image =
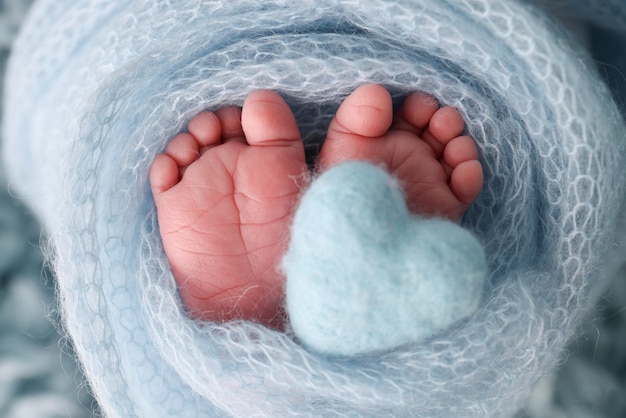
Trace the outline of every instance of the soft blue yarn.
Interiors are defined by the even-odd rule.
[[[46,224],[51,264],[56,270],[65,323],[98,401],[108,416],[186,417],[191,416],[510,416],[524,404],[534,382],[554,366],[590,302],[589,294],[603,286],[603,267],[613,243],[616,222],[624,196],[624,126],[606,88],[595,77],[592,66],[538,13],[510,0],[304,0],[300,1],[102,0],[43,0],[36,2],[16,45],[7,73],[3,154],[14,192],[24,197]],[[381,354],[336,360],[309,351],[288,335],[245,322],[221,325],[191,322],[184,314],[160,242],[147,176],[152,159],[196,112],[242,101],[250,91],[264,87],[280,91],[294,108],[310,155],[314,156],[336,107],[349,92],[366,81],[384,83],[399,101],[408,91],[422,90],[459,109],[479,146],[486,182],[483,192],[461,223],[483,242],[489,269],[484,297],[478,309],[461,324],[421,343],[409,344]]]
[[[335,355],[360,355],[389,350],[405,344],[416,344],[446,329],[474,312],[479,304],[487,272],[486,260],[481,244],[465,229],[450,221],[413,216],[409,213],[399,184],[382,169],[362,162],[347,162],[329,170],[317,178],[302,198],[293,223],[290,246],[282,264],[287,277],[286,303],[289,320],[295,334],[304,345],[320,353]]]

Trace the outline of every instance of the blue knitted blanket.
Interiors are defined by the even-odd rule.
[[[597,291],[603,288],[607,260],[614,252],[617,222],[624,199],[625,127],[608,91],[595,75],[593,65],[559,28],[531,6],[507,0],[437,0],[167,1],[40,0],[36,2],[17,42],[7,71],[3,154],[13,189],[28,202],[45,224],[48,256],[57,276],[65,326],[103,412],[112,417],[263,416],[510,416],[523,405],[534,383],[555,366]],[[147,176],[151,161],[197,112],[242,102],[249,92],[259,89],[277,90],[294,109],[309,157],[313,161],[338,104],[358,86],[372,82],[384,84],[399,102],[409,91],[424,91],[462,112],[469,134],[477,141],[485,173],[485,188],[461,222],[482,244],[489,270],[480,305],[468,318],[427,339],[375,353],[337,358],[308,350],[291,335],[243,321],[223,324],[193,321],[186,316],[162,248]]]

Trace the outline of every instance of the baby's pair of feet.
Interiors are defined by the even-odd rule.
[[[190,121],[187,133],[181,133],[172,140],[164,153],[157,156],[151,168],[150,177],[164,248],[186,308],[193,317],[218,322],[240,319],[255,321],[279,329],[283,323],[283,295],[284,277],[279,268],[281,259],[288,245],[290,224],[302,190],[310,180],[299,130],[292,112],[279,94],[268,91],[259,91],[249,95],[242,108],[226,107],[214,112],[203,112]],[[472,138],[462,135],[464,123],[459,113],[452,107],[440,107],[431,96],[421,93],[410,94],[394,114],[390,93],[380,85],[366,85],[357,89],[342,103],[329,127],[327,137],[318,159],[317,170],[321,172],[346,160],[364,160],[383,166],[399,179],[404,189],[409,209],[414,213],[442,217],[457,221],[479,194],[484,180],[476,146]]]

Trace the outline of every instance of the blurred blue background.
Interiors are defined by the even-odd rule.
[[[59,319],[54,296],[54,277],[45,264],[39,246],[41,232],[37,222],[11,193],[0,165],[0,418],[85,417],[97,415],[97,406],[73,358],[71,343],[59,333]],[[543,379],[537,387],[527,411],[520,414],[520,418],[555,418],[626,417],[626,268],[622,267],[608,290],[591,313],[579,338],[571,344],[569,356],[558,370]],[[619,104],[626,110],[626,37],[568,18],[565,22],[591,50],[601,73],[605,78]],[[0,0],[0,80],[2,80],[11,45],[32,0]],[[0,104],[0,125],[2,118],[2,108]],[[0,100],[2,96],[2,84],[0,84]]]
[[[11,196],[4,174],[0,174],[0,418],[76,417],[91,417],[96,408],[74,359],[70,342],[58,333],[56,327],[59,322],[54,297],[54,278],[46,267],[39,247],[40,229],[36,221],[20,203]],[[30,4],[31,0],[0,0],[0,79],[2,79],[12,40]],[[0,98],[2,98],[2,87],[0,83]],[[0,106],[0,125],[2,108]]]

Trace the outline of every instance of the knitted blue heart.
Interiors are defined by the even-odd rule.
[[[283,260],[283,268],[287,277],[286,292],[286,305],[293,332],[305,347],[320,353],[334,355],[356,355],[390,349],[408,343],[416,343],[444,330],[472,313],[479,304],[486,276],[487,266],[483,248],[472,234],[455,223],[440,219],[417,217],[409,213],[397,181],[382,169],[363,162],[347,162],[327,171],[314,181],[303,197],[295,217],[289,249]]]

